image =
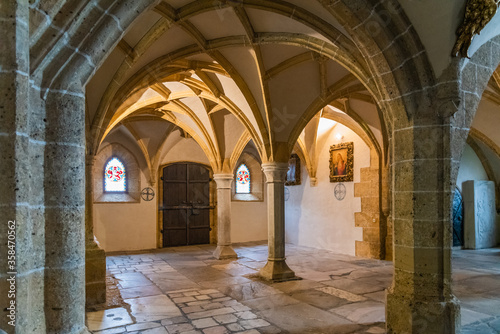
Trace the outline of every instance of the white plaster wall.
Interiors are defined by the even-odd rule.
[[[157,201],[156,198],[148,202],[142,200],[138,203],[94,203],[94,233],[101,246],[106,252],[115,251],[136,250],[156,248]],[[141,170],[141,185],[147,186],[148,184],[143,172]]]
[[[500,124],[500,117],[499,106],[488,99],[487,98],[483,98],[480,103],[475,116],[473,120],[472,127],[478,130],[492,140],[495,144],[500,146],[500,131],[498,131],[498,124]]]
[[[231,214],[232,224],[231,233],[232,243],[242,242],[257,241],[267,240],[267,235],[268,231],[267,224],[267,204],[266,199],[263,201],[232,201]],[[264,184],[264,199],[266,196],[266,187]]]
[[[457,181],[457,186],[462,192],[462,184],[463,182],[472,180],[477,181],[484,180],[488,180],[488,177],[483,167],[481,162],[478,157],[470,146],[466,145],[464,152],[461,159],[459,171]]]
[[[157,197],[153,201],[147,202],[142,200],[138,203],[94,203],[94,232],[102,248],[107,252],[149,249],[156,248],[157,230]],[[243,242],[267,240],[267,208],[265,200],[255,202],[232,202],[232,231],[231,236],[233,242]],[[165,155],[162,160],[161,165],[182,161],[188,161],[209,164],[208,159],[198,144],[192,139],[181,138]],[[142,169],[140,175],[142,188],[149,185]],[[155,191],[158,196],[158,185],[154,186]]]
[[[354,197],[354,183],[360,182],[360,169],[370,165],[370,150],[363,140],[345,126],[338,124],[331,130],[334,121],[321,119],[318,134],[319,154],[317,174],[317,187],[311,187],[309,177],[303,163],[301,164],[302,182],[300,186],[289,186],[290,198],[285,202],[286,238],[287,242],[298,245],[330,250],[344,254],[355,255],[355,240],[362,240],[362,228],[355,227],[354,213],[361,211],[361,199]],[[338,184],[329,182],[329,147],[341,142],[336,138],[337,134],[344,135],[342,142],[354,142],[354,182],[345,182],[347,193],[344,201],[338,201],[334,196],[334,187]]]
[[[162,159],[161,165],[174,162],[188,161],[209,164],[209,160],[202,149],[194,139],[190,138],[181,138],[165,155]]]
[[[401,0],[399,1],[413,25],[426,49],[431,64],[437,77],[441,75],[443,71],[451,62],[451,52],[456,41],[456,30],[463,20],[466,0],[421,0],[417,1],[411,0]],[[484,44],[499,34],[500,12],[497,13],[490,23],[484,28],[480,35],[475,36],[469,50],[469,56],[471,56]]]

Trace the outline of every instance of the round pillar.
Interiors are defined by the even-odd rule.
[[[286,263],[285,252],[285,211],[284,188],[286,176],[288,169],[288,163],[282,163],[273,162],[261,164],[266,177],[267,188],[268,222],[268,261],[264,267],[260,270],[260,276],[266,280],[275,281],[283,281],[297,279],[294,272],[290,269]]]
[[[233,180],[233,174],[214,174],[213,177],[217,186],[217,231],[218,241],[216,250],[214,252],[214,257],[218,259],[236,259],[237,255],[231,245],[231,184]]]

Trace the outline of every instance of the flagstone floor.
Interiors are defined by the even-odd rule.
[[[139,333],[150,334],[223,334],[227,333],[264,334],[284,333],[295,334],[366,333],[385,333],[385,290],[391,283],[393,270],[391,262],[363,259],[310,248],[287,245],[287,262],[303,280],[278,283],[268,283],[260,280],[254,276],[265,263],[267,256],[267,245],[263,243],[247,243],[234,245],[240,259],[218,261],[211,256],[215,246],[209,245],[181,247],[144,252],[109,254],[107,258],[108,280],[108,303],[88,310],[86,319],[89,330],[97,334]],[[458,250],[453,252],[454,276],[454,290],[461,301],[463,333],[500,333],[500,248],[475,251]]]

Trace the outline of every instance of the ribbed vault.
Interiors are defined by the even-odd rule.
[[[252,139],[263,161],[286,160],[304,127],[315,114],[328,104],[344,110],[360,124],[382,154],[382,148],[386,148],[387,116],[383,114],[379,103],[383,98],[362,54],[339,23],[315,4],[308,10],[280,2],[249,1],[243,5],[232,2],[197,1],[182,5],[174,1],[164,1],[142,15],[115,47],[106,61],[87,86],[87,116],[91,121],[91,137],[94,152],[112,130],[124,124],[139,142],[144,140],[134,128],[141,118],[153,122],[169,122],[181,128],[197,141],[206,154],[214,170],[229,170],[244,143]],[[149,131],[150,141],[158,143],[156,150],[168,139],[168,131]],[[157,153],[140,144],[151,170],[158,167]],[[372,129],[379,134],[378,139],[373,134]]]

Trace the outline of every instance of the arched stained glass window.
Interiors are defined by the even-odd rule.
[[[250,181],[251,183],[250,173],[248,168],[245,164],[241,164],[237,170],[236,175],[236,193],[239,194],[249,194],[250,192]]]
[[[105,167],[104,176],[104,192],[126,192],[126,171],[124,165],[118,158],[114,157],[109,160]]]

